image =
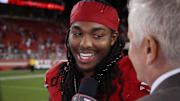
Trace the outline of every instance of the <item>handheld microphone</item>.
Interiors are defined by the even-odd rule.
[[[78,93],[75,95],[73,97],[71,101],[98,101],[95,99],[94,98],[96,94],[96,90],[98,85],[97,81],[93,78],[87,77],[85,77],[80,85],[79,90],[78,88]]]

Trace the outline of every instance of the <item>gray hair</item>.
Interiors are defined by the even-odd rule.
[[[132,33],[134,33],[134,37],[137,41],[137,44],[140,45],[143,39],[146,35],[151,35],[156,38],[156,39],[159,43],[159,45],[162,50],[164,54],[166,59],[172,64],[180,64],[177,62],[180,62],[180,0],[131,0],[129,4],[129,17],[128,19],[129,27]]]

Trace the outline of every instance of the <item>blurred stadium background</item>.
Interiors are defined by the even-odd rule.
[[[0,0],[0,101],[48,101],[48,93],[46,88],[44,88],[44,77],[45,73],[49,68],[60,60],[66,59],[65,37],[67,31],[69,27],[69,17],[72,6],[80,0]],[[116,7],[120,15],[121,23],[120,28],[120,32],[123,39],[128,42],[126,35],[127,31],[127,18],[128,14],[126,6],[127,0],[106,0]],[[35,67],[35,71],[30,67]]]

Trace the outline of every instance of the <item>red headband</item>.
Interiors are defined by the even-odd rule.
[[[71,12],[70,23],[71,24],[76,21],[83,21],[96,22],[100,24],[102,24],[110,28],[115,31],[117,31],[118,30],[119,20],[118,14],[115,8],[108,6],[98,2],[92,1],[80,1],[82,2],[78,2],[73,8]]]

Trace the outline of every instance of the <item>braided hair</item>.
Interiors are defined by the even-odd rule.
[[[119,97],[121,101],[123,101],[122,97],[123,83],[122,79],[121,78],[121,74],[118,66],[116,63],[122,58],[121,56],[121,52],[124,46],[124,42],[122,41],[120,37],[118,37],[115,43],[111,48],[108,54],[100,63],[96,65],[95,69],[95,73],[92,77],[96,79],[98,82],[98,88],[97,93],[95,98],[99,101],[104,101],[104,95],[106,95],[105,101],[109,101],[110,96],[115,92],[117,87],[115,86],[113,86],[113,79],[114,81],[117,76],[118,78],[119,84],[122,86],[120,91],[119,93]],[[57,75],[51,78],[51,86],[55,86],[58,84],[58,80],[60,80],[59,84],[60,88],[56,91],[62,91],[62,101],[71,101],[72,97],[76,94],[80,84],[80,79],[84,78],[83,77],[82,72],[80,72],[73,56],[71,52],[68,40],[69,38],[69,30],[66,37],[67,56],[68,62],[66,63],[61,64],[59,67],[59,71],[58,71]],[[100,2],[107,5],[108,3],[101,0],[100,1]],[[82,0],[85,1],[98,1],[96,0]],[[114,32],[112,29],[111,31],[112,35]],[[55,79],[55,84],[54,82]]]

